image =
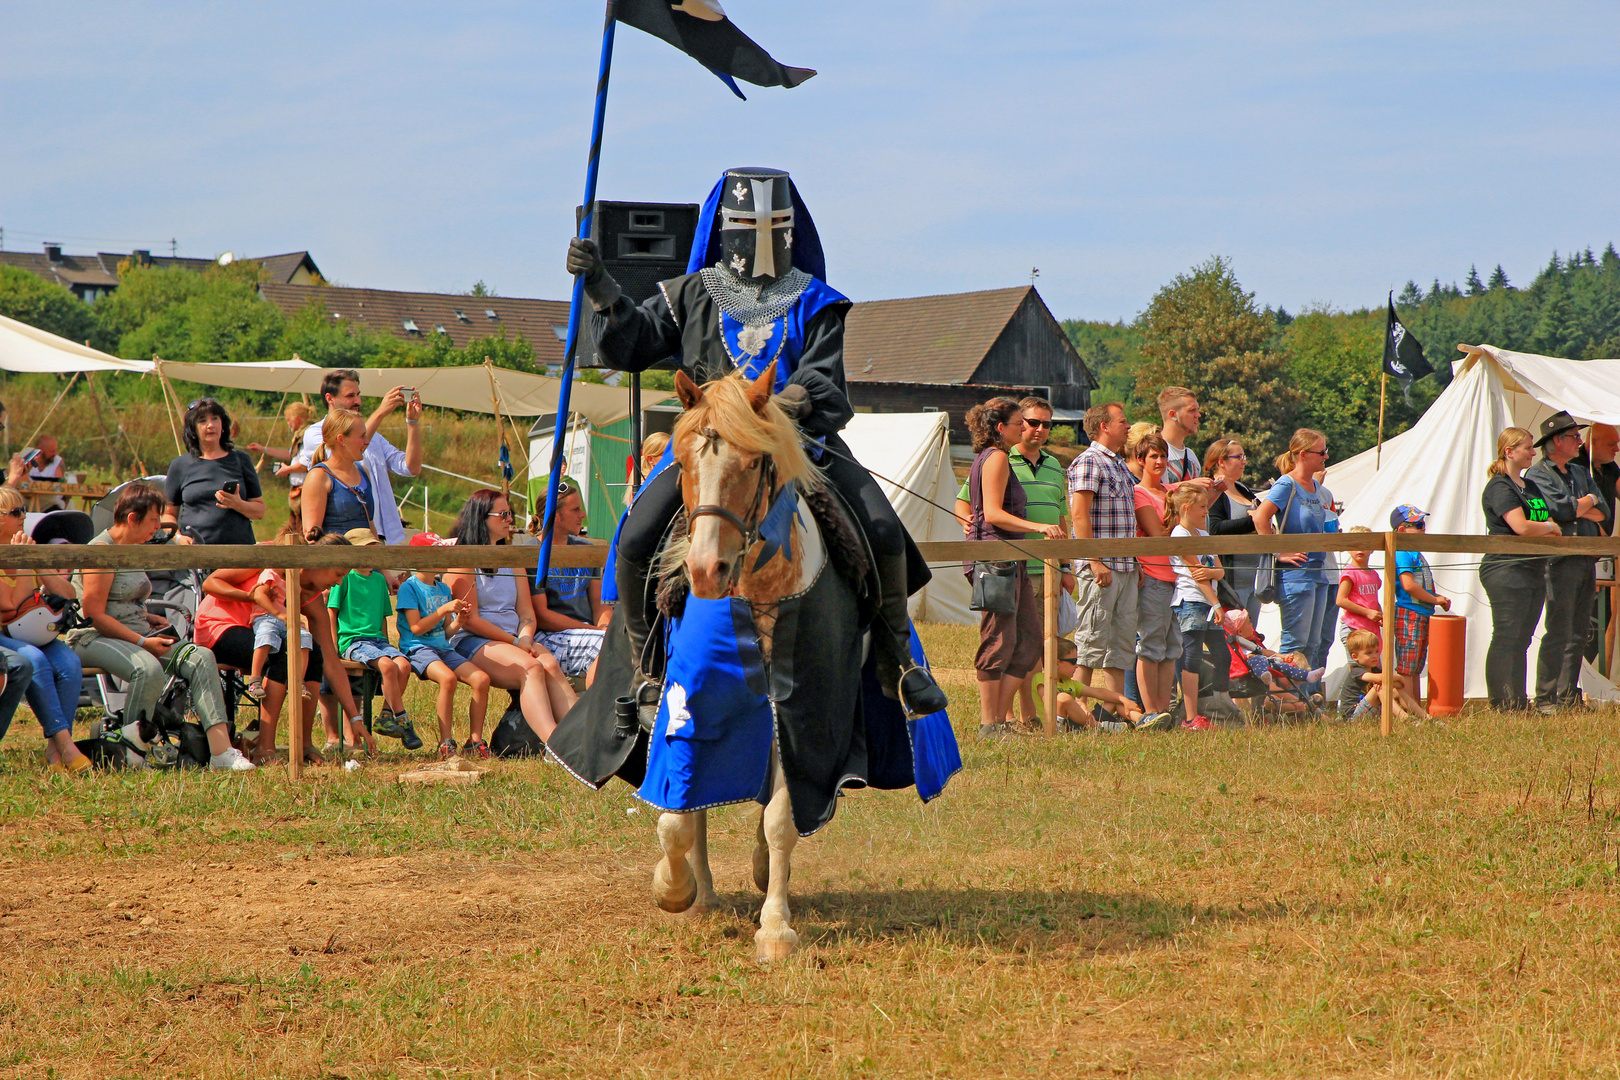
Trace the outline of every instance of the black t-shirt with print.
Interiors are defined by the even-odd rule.
[[[1488,481],[1482,499],[1487,525],[1487,534],[1494,536],[1517,536],[1505,516],[1516,508],[1522,510],[1527,521],[1546,522],[1549,518],[1548,506],[1545,499],[1533,480],[1524,477],[1522,490],[1505,474],[1497,474]],[[1508,559],[1525,562],[1526,556],[1489,554],[1481,560],[1481,564]]]

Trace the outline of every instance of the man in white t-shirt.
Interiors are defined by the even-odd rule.
[[[404,386],[390,389],[366,423],[373,433],[360,464],[372,482],[376,507],[375,524],[384,543],[392,546],[408,542],[391,488],[390,474],[413,478],[420,473],[422,464],[422,442],[419,431],[419,420],[407,416],[410,434],[405,451],[399,450],[375,430],[384,418],[404,404]],[[335,369],[326,375],[322,384],[322,395],[329,411],[339,408],[361,413],[361,398],[358,373],[351,369]],[[302,446],[292,462],[306,469],[312,466],[315,454],[322,442],[322,423],[311,423],[305,432]]]
[[[1201,418],[1201,410],[1196,397],[1191,390],[1180,386],[1168,386],[1158,394],[1157,403],[1162,417],[1161,432],[1169,448],[1163,483],[1168,489],[1184,482],[1196,482],[1208,488],[1211,493],[1225,491],[1225,480],[1203,478],[1200,461],[1197,454],[1186,443],[1188,437],[1198,432]]]
[[[62,483],[64,478],[64,462],[59,453],[58,439],[50,435],[42,435],[38,441],[38,453],[29,465],[29,480],[47,483]],[[67,508],[66,502],[59,496],[42,496],[39,501],[39,506],[42,511],[47,511]]]

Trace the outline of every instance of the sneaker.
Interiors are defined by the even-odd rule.
[[[1010,726],[1004,723],[979,724],[979,738],[990,739],[1001,738],[1013,734],[1013,730]]]
[[[1184,722],[1181,726],[1183,730],[1204,731],[1213,730],[1216,726],[1204,716],[1195,714],[1193,717]]]
[[[440,760],[447,760],[457,755],[458,751],[458,744],[452,739],[447,739],[440,743],[438,749],[438,756]]]
[[[470,738],[463,746],[464,755],[479,760],[488,760],[492,756],[489,746],[483,739],[475,738]]]
[[[404,732],[396,715],[391,709],[384,708],[378,716],[373,726],[373,734],[403,739]]]
[[[424,744],[415,731],[413,725],[407,720],[400,723],[402,745],[406,750],[413,751],[421,749]]]
[[[209,764],[209,769],[217,771],[252,771],[258,768],[235,748],[229,748],[223,753],[211,756]]]
[[[1170,730],[1175,724],[1174,716],[1167,712],[1159,712],[1145,715],[1135,726],[1136,731],[1163,731]]]
[[[255,701],[260,701],[265,697],[267,692],[263,684],[262,678],[253,678],[248,681],[245,691],[247,696]]]
[[[1128,732],[1133,730],[1132,726],[1127,722],[1120,719],[1115,721],[1102,721],[1097,724],[1097,730],[1105,733],[1116,734]]]

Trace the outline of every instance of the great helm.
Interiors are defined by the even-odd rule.
[[[791,266],[794,215],[791,184],[786,171],[767,168],[745,167],[727,170],[723,181],[719,227],[723,265],[746,281],[771,282],[787,273]]]

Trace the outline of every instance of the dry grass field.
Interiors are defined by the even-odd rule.
[[[246,776],[126,774],[71,781],[41,775],[37,727],[22,713],[0,750],[0,1077],[388,1077],[1615,1076],[1620,1069],[1615,883],[1620,870],[1620,786],[1610,713],[1533,720],[1480,713],[1381,740],[1371,726],[1271,728],[1182,735],[964,741],[965,769],[933,805],[905,793],[853,792],[830,827],[798,848],[794,892],[802,953],[775,968],[752,962],[751,811],[715,814],[715,859],[725,910],[704,918],[661,915],[648,900],[654,817],[620,784],[594,795],[548,764],[498,761],[482,785],[404,789],[394,778],[422,755],[388,754],[353,773],[318,767],[296,788],[280,770]],[[939,667],[967,668],[972,631],[930,626],[926,635]],[[949,682],[960,732],[975,729],[973,685]]]

